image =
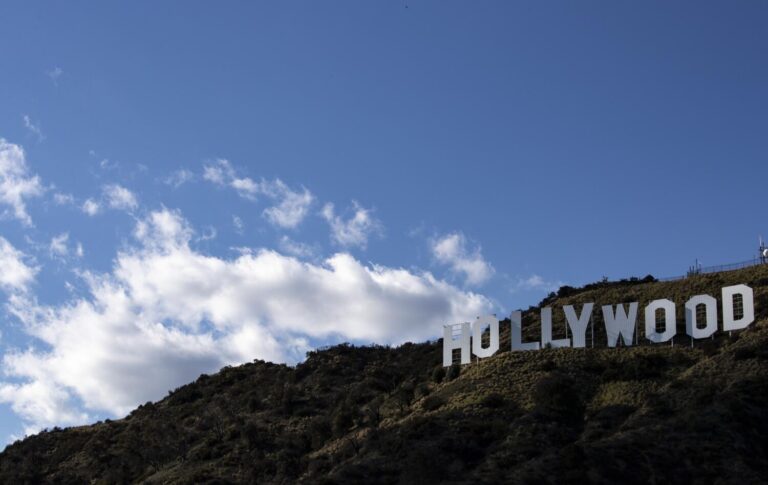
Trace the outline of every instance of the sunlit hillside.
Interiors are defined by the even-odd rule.
[[[502,324],[502,349],[496,356],[461,367],[442,368],[442,341],[407,344],[397,348],[338,346],[313,352],[296,368],[258,361],[203,376],[154,403],[145,403],[125,418],[76,428],[49,430],[9,446],[0,456],[0,483],[243,483],[500,483],[687,483],[759,483],[768,475],[768,265],[743,270],[698,276],[671,282],[624,282],[596,284],[587,289],[566,289],[542,303],[554,307],[554,331],[565,333],[561,305],[595,302],[595,346],[584,349],[563,348],[526,352],[509,352],[509,325]],[[677,304],[678,334],[673,344],[649,344],[641,333],[638,346],[607,348],[598,305],[637,301],[642,306],[657,298],[669,298]],[[719,299],[721,287],[741,283],[753,287],[757,321],[748,328],[731,334],[718,331],[713,338],[693,343],[685,334],[683,303],[693,295],[707,293]],[[538,339],[538,308],[524,312],[525,339]]]

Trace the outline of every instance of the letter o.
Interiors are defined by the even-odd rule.
[[[701,339],[709,337],[717,331],[717,300],[713,297],[709,295],[696,295],[688,300],[685,305],[686,325],[686,333],[694,339]],[[706,311],[706,324],[704,328],[698,328],[697,313],[696,308],[701,304],[705,305]]]
[[[648,304],[645,309],[645,330],[646,338],[652,342],[656,343],[669,341],[676,333],[675,303],[667,299],[661,299],[655,300]],[[656,309],[663,309],[665,312],[665,329],[663,333],[656,332]]]

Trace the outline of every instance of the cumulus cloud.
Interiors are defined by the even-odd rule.
[[[133,211],[138,207],[138,202],[136,196],[128,189],[117,184],[110,184],[103,187],[103,194],[106,202],[110,208],[118,210]]]
[[[81,208],[83,212],[90,216],[95,216],[100,212],[101,208],[100,204],[96,201],[90,198],[83,203]]]
[[[491,302],[483,296],[459,289],[426,273],[362,263],[347,253],[335,254],[320,264],[307,263],[271,250],[245,251],[233,259],[204,255],[190,246],[194,231],[178,211],[160,210],[139,221],[134,232],[136,242],[117,254],[111,272],[83,274],[88,296],[75,297],[61,306],[42,306],[32,298],[19,298],[9,309],[22,321],[25,331],[44,345],[5,354],[3,361],[5,373],[17,380],[16,384],[0,383],[0,401],[9,402],[32,427],[83,420],[92,411],[123,414],[141,402],[162,397],[168,390],[193,379],[201,373],[214,371],[224,365],[241,363],[257,358],[281,362],[299,361],[314,339],[326,341],[346,340],[395,344],[438,336],[443,323],[461,321],[490,310]],[[26,395],[40,397],[40,408],[30,405],[36,401]]]
[[[278,201],[277,205],[268,208],[263,211],[263,215],[274,225],[284,228],[295,228],[302,222],[308,213],[309,208],[312,203],[314,198],[310,191],[303,187],[298,191],[292,190],[278,178],[272,182],[262,181],[261,188],[262,193],[273,199]]]
[[[260,186],[255,182],[251,179],[246,177],[247,178],[235,178],[230,182],[230,186],[235,189],[240,196],[251,200],[255,200],[260,191]]]
[[[192,237],[194,232],[188,221],[182,217],[180,212],[165,209],[152,212],[148,217],[137,222],[133,235],[142,245],[146,253],[153,252],[167,252],[177,248],[189,248],[188,244]]]
[[[214,162],[204,165],[203,179],[218,185],[226,185],[228,181],[234,178],[234,171],[229,161],[223,159],[219,159]]]
[[[492,277],[495,271],[491,264],[486,261],[482,256],[480,246],[468,251],[466,237],[460,232],[451,233],[432,241],[431,247],[434,256],[439,263],[447,265],[452,272],[463,275],[465,279],[465,283],[469,285],[478,285],[483,283]]]
[[[121,210],[129,212],[135,211],[139,205],[136,195],[128,189],[118,184],[107,184],[102,187],[102,195],[99,199],[89,198],[82,204],[81,209],[84,213],[90,216],[94,216],[100,213],[106,207],[116,210]]]
[[[31,226],[33,221],[27,212],[25,200],[34,197],[39,196],[45,191],[38,176],[29,174],[25,158],[25,153],[22,147],[8,142],[0,137],[0,205],[10,206],[12,213],[7,210],[2,212],[3,217],[11,216],[21,221],[24,225]]]
[[[0,289],[10,293],[25,293],[30,285],[33,281],[39,269],[26,263],[27,256],[23,253],[15,248],[11,243],[0,235],[0,269]]]
[[[333,203],[327,203],[323,208],[321,214],[328,223],[331,230],[331,239],[336,243],[345,247],[355,247],[366,248],[369,237],[373,234],[380,233],[382,225],[378,220],[373,217],[370,210],[362,207],[355,201],[353,201],[353,213],[350,218],[345,220],[340,216],[336,215]]]
[[[37,380],[25,384],[7,383],[0,382],[0,402],[9,403],[13,412],[22,418],[26,424],[24,430],[25,434],[30,435],[45,427],[73,425],[87,423],[90,419],[88,414],[77,410],[71,400],[71,395],[58,384],[41,380]]]

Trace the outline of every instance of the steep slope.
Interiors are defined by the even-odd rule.
[[[731,272],[699,276],[675,282],[631,282],[596,285],[587,290],[568,290],[544,302],[555,307],[555,327],[562,327],[562,305],[593,301],[596,305],[669,298],[678,304],[678,334],[673,345],[642,342],[636,347],[605,349],[605,333],[596,308],[595,349],[546,349],[536,352],[509,352],[509,330],[502,333],[502,351],[492,357],[465,367],[442,370],[442,342],[403,345],[397,348],[338,346],[310,353],[306,361],[294,368],[260,361],[226,369],[179,388],[160,401],[141,406],[123,419],[68,429],[47,431],[11,445],[0,456],[0,483],[242,483],[354,483],[478,482],[555,483],[597,482],[601,483],[720,482],[758,483],[768,478],[768,452],[763,438],[768,435],[768,265]],[[684,330],[683,303],[694,294],[707,293],[719,298],[721,287],[744,282],[754,288],[757,321],[748,329],[730,335],[718,332],[713,340],[697,341],[692,349]],[[537,339],[538,311],[525,313],[526,338]]]

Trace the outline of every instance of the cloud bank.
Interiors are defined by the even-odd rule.
[[[47,426],[86,422],[94,411],[122,415],[138,404],[162,397],[169,390],[228,364],[237,364],[257,358],[281,362],[297,362],[316,340],[372,342],[396,344],[436,337],[442,324],[490,311],[492,304],[486,297],[460,289],[427,273],[362,263],[347,253],[337,253],[321,263],[311,263],[267,249],[254,250],[230,259],[205,255],[192,247],[195,232],[179,212],[164,209],[151,213],[136,224],[133,243],[117,254],[111,272],[82,274],[84,294],[58,306],[43,306],[25,290],[34,279],[35,269],[23,263],[23,256],[4,240],[0,240],[0,256],[17,270],[0,282],[12,294],[7,308],[21,321],[25,332],[42,345],[7,352],[2,360],[7,380],[0,382],[0,402],[7,402],[27,422],[28,432]]]

